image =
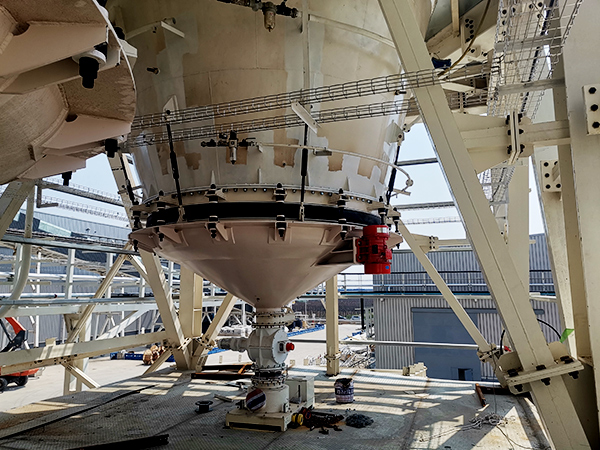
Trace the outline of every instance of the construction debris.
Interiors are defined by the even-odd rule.
[[[227,402],[233,402],[233,399],[230,398],[219,394],[214,394],[214,398]]]
[[[361,414],[353,414],[346,418],[346,425],[356,428],[363,428],[370,425],[374,423],[374,420],[368,416]]]
[[[478,383],[476,384],[475,385],[475,391],[478,397],[482,407],[485,407],[487,403],[486,400],[486,399],[482,391],[481,387]]]
[[[150,349],[145,350],[144,352],[142,361],[144,365],[150,365],[154,363],[166,349],[162,346],[152,345]]]

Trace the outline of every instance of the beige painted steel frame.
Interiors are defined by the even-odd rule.
[[[472,320],[429,259],[417,241],[416,236],[410,233],[402,221],[398,220],[398,228],[402,236],[440,292],[478,347],[480,352],[485,353],[490,352],[493,348],[485,339]]]
[[[222,302],[209,327],[202,337],[197,348],[192,356],[191,368],[196,368],[196,370],[201,370],[205,363],[208,356],[208,352],[215,346],[215,339],[218,335],[223,325],[229,316],[238,299],[229,293],[228,293]]]
[[[33,189],[35,184],[35,180],[29,180],[25,181],[17,181],[9,183],[0,197],[0,238],[3,237],[23,203]]]
[[[146,269],[150,283],[167,336],[167,341],[165,347],[170,348],[173,353],[175,360],[178,369],[183,370],[190,368],[191,358],[191,354],[188,346],[189,342],[189,337],[186,341],[174,304],[171,293],[168,287],[168,283],[159,259],[155,254],[140,250],[141,259]]]
[[[97,356],[105,354],[125,348],[130,348],[155,342],[160,342],[166,338],[166,332],[148,333],[110,339],[55,345],[0,354],[0,373],[13,373],[41,367],[67,363],[71,363],[75,357],[82,358]]]
[[[338,292],[338,278],[337,275],[326,281],[326,355],[327,367],[326,371],[327,375],[332,376],[338,375],[340,371],[339,329],[339,315]]]
[[[563,50],[565,85],[565,95],[559,94],[556,101],[561,102],[565,109],[555,106],[556,113],[569,118],[571,141],[571,147],[559,146],[558,155],[561,178],[564,217],[569,263],[576,345],[578,357],[593,367],[594,382],[596,398],[596,414],[600,407],[600,377],[599,366],[595,364],[596,354],[600,355],[600,278],[597,271],[600,266],[600,235],[597,230],[600,219],[600,208],[598,204],[598,193],[600,189],[600,135],[588,134],[586,115],[590,112],[584,101],[584,90],[588,84],[596,87],[596,105],[600,104],[600,76],[598,72],[598,61],[600,57],[600,35],[597,31],[600,3],[596,1],[583,1]],[[598,426],[596,421],[596,435]]]
[[[473,248],[476,252],[491,293],[497,303],[499,312],[511,336],[525,371],[531,371],[541,364],[551,369],[555,364],[528,299],[528,287],[524,286],[504,240],[498,229],[495,219],[489,208],[489,204],[483,192],[467,150],[441,87],[431,86],[414,89],[414,93],[446,178],[460,212]],[[578,449],[591,448],[562,377],[553,377],[548,387],[538,380],[530,384],[535,401],[548,433],[555,447],[561,449]],[[431,68],[431,60],[422,36],[417,26],[409,0],[378,0],[394,41],[404,70],[415,71]]]

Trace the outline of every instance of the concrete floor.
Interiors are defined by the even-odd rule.
[[[341,432],[331,431],[327,436],[303,427],[283,433],[224,429],[225,415],[234,405],[214,398],[215,393],[239,399],[244,398],[244,392],[221,381],[191,380],[191,372],[181,373],[168,367],[146,377],[139,377],[147,369],[138,361],[98,359],[90,360],[89,373],[103,387],[62,397],[63,369],[59,366],[48,367],[39,379],[32,379],[27,386],[19,388],[12,385],[0,398],[0,449],[37,449],[60,450],[169,433],[169,444],[159,449],[333,449],[481,449],[492,450],[524,448],[544,449],[549,447],[541,430],[534,406],[528,400],[511,396],[488,396],[489,405],[482,409],[474,392],[474,383],[404,377],[393,371],[345,369],[341,375],[352,376],[355,382],[355,402],[350,405],[336,405],[333,386],[334,379],[325,376],[323,367],[301,365],[305,357],[325,353],[325,344],[298,344],[290,357],[297,365],[290,370],[290,375],[310,375],[315,377],[316,409],[341,414],[362,413],[374,418],[374,424],[364,429],[351,428],[340,422]],[[470,428],[471,419],[496,411],[503,419],[500,426],[483,425],[479,428]],[[210,355],[208,364],[239,362],[239,354],[232,352]],[[195,413],[195,401],[214,400],[213,411],[202,416]],[[325,330],[296,337],[310,339],[325,339]],[[358,329],[356,325],[342,325],[339,336],[344,336]]]
[[[136,438],[169,434],[169,444],[158,448],[167,450],[184,449],[333,449],[337,450],[356,449],[472,449],[503,450],[513,448],[549,448],[537,424],[534,407],[525,400],[512,396],[496,396],[485,409],[481,407],[474,393],[473,383],[403,377],[392,371],[378,371],[347,369],[342,372],[342,376],[352,376],[355,383],[355,403],[348,405],[336,405],[333,386],[334,379],[326,377],[322,367],[297,367],[290,371],[290,375],[310,375],[315,376],[316,409],[340,414],[363,413],[373,418],[375,423],[364,429],[351,428],[340,422],[341,432],[331,430],[327,436],[303,427],[285,432],[259,432],[224,428],[225,414],[233,405],[214,398],[215,393],[239,399],[245,395],[244,391],[220,381],[191,380],[190,373],[181,373],[166,369],[145,377],[136,378],[73,395],[40,402],[20,408],[0,413],[0,448],[8,450],[21,449],[69,449]],[[500,426],[483,425],[479,428],[466,428],[472,418],[495,411],[504,419]],[[214,400],[213,411],[199,416],[195,411],[195,401]]]
[[[63,394],[64,369],[61,365],[45,367],[40,373],[39,377],[31,378],[26,386],[19,387],[11,383],[4,393],[0,393],[0,411],[5,411],[32,403],[60,396]],[[111,360],[107,357],[89,359],[88,375],[102,386],[142,375],[148,367],[143,365],[140,361],[120,360]],[[325,344],[308,344],[296,343],[296,349],[291,352],[289,360],[294,360],[297,364],[301,365],[306,357],[316,357],[325,353]],[[217,364],[221,362],[225,364],[250,361],[246,353],[228,351],[209,356],[207,364]],[[325,330],[321,330],[294,337],[294,340],[309,339],[325,339]],[[339,330],[341,338],[359,330],[359,325],[340,325]]]

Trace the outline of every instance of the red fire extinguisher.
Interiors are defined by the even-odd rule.
[[[356,241],[357,257],[358,262],[364,264],[366,274],[391,274],[392,251],[387,247],[387,241],[389,238],[389,228],[384,225],[370,225],[363,228],[363,236]]]

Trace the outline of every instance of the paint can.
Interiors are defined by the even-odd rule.
[[[341,378],[336,380],[334,384],[336,400],[337,403],[352,403],[354,400],[354,383],[352,378]]]

